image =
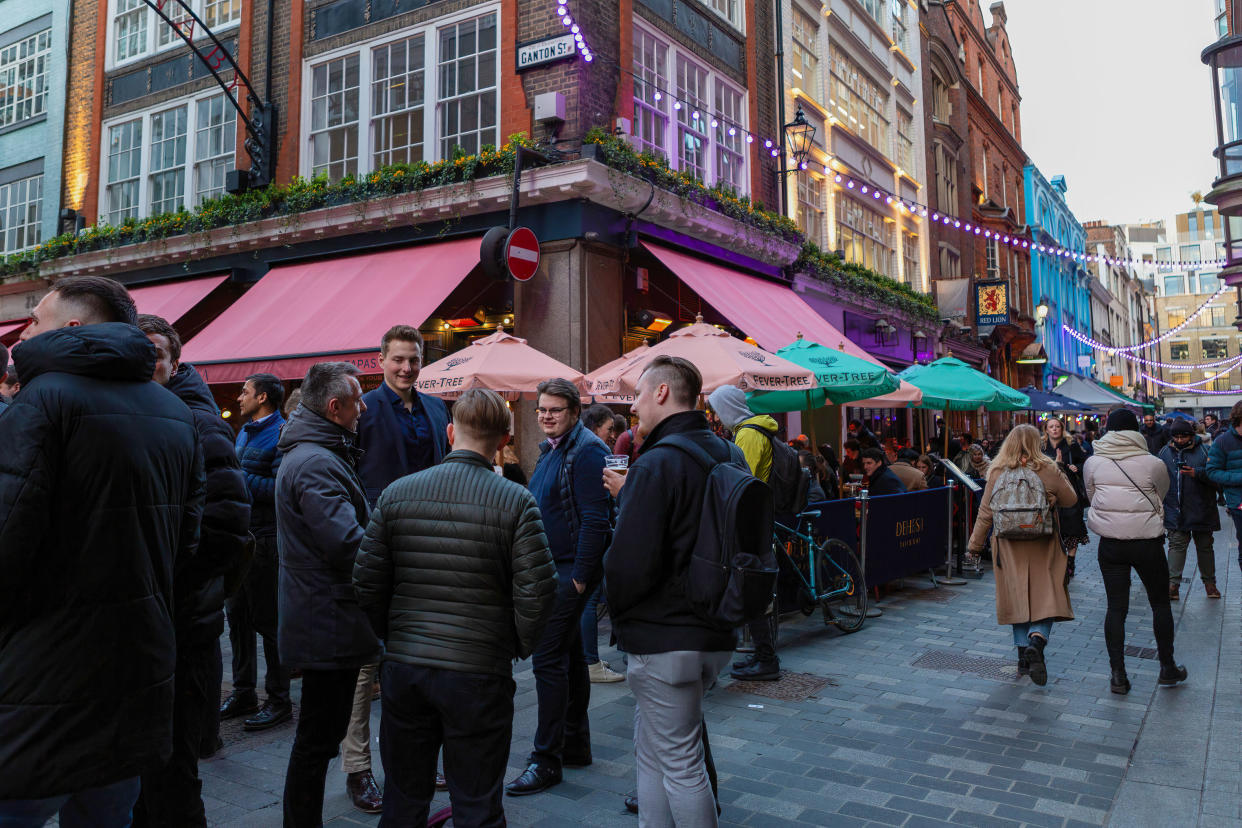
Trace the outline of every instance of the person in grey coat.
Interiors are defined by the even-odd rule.
[[[1180,586],[1189,545],[1193,537],[1196,550],[1200,576],[1208,598],[1219,599],[1221,595],[1216,585],[1213,535],[1222,528],[1217,503],[1218,488],[1207,476],[1208,449],[1189,421],[1177,419],[1170,428],[1170,440],[1157,454],[1166,465],[1171,483],[1170,488],[1164,499],[1164,523],[1168,538],[1169,596],[1171,601],[1179,600]]]
[[[284,457],[276,478],[277,541],[281,565],[278,592],[278,644],[282,664],[303,670],[301,711],[288,765],[284,793],[284,826],[321,826],[326,772],[347,730],[359,668],[378,659],[381,647],[355,596],[351,573],[369,515],[366,498],[357,470],[356,425],[365,407],[355,365],[338,362],[312,365],[302,384],[302,403],[282,430],[278,447]]]

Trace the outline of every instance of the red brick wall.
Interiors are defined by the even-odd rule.
[[[98,0],[79,0],[71,5],[70,38],[72,45],[68,58],[64,147],[62,162],[62,184],[61,203],[65,207],[87,212],[89,223],[94,221],[96,199],[90,194],[96,192],[98,149],[98,108],[96,91],[101,73],[96,66],[96,50],[104,38]],[[76,180],[85,171],[87,189],[75,196]]]

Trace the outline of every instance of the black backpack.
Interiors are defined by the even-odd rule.
[[[731,630],[763,615],[772,601],[778,572],[773,543],[774,512],[772,490],[747,471],[729,462],[712,457],[707,450],[686,436],[677,434],[660,439],[658,446],[669,446],[685,453],[708,473],[699,522],[699,530],[687,571],[683,574],[685,595],[697,616],[720,630]]]
[[[755,429],[767,439],[772,449],[771,469],[767,483],[771,487],[774,497],[774,506],[776,514],[785,515],[795,515],[804,510],[809,492],[809,475],[805,474],[796,450],[776,437],[774,433],[755,424],[743,424],[740,428]]]

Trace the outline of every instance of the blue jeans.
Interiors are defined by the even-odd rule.
[[[592,665],[600,661],[598,649],[598,629],[597,606],[600,600],[603,587],[601,583],[587,600],[584,606],[580,623],[584,655],[587,665]]]
[[[81,792],[44,799],[0,801],[0,828],[39,828],[59,813],[61,828],[126,828],[131,824],[133,807],[140,791],[140,777],[135,777],[114,784]]]
[[[1046,641],[1049,637],[1053,621],[1046,619],[1041,621],[1017,623],[1012,625],[1015,646],[1024,647],[1029,645],[1029,635],[1034,634],[1042,635]]]

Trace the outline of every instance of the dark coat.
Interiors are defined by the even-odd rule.
[[[1064,545],[1077,545],[1087,543],[1089,539],[1084,517],[1086,502],[1086,494],[1083,474],[1087,457],[1083,447],[1072,440],[1064,438],[1054,446],[1050,440],[1041,440],[1041,453],[1058,464],[1058,468],[1078,494],[1077,500],[1058,507],[1058,525],[1059,535]],[[1072,471],[1068,466],[1075,466],[1078,471]]]
[[[437,467],[402,478],[385,489],[371,517],[354,569],[355,590],[376,634],[386,640],[385,660],[455,671],[512,676],[512,660],[528,657],[538,642],[556,593],[556,574],[535,500],[528,490],[496,474],[489,460],[471,451],[453,451]]]
[[[22,392],[0,421],[0,799],[46,798],[114,783],[162,766],[170,756],[176,646],[173,619],[173,572],[195,553],[203,496],[202,460],[190,411],[172,393],[152,382],[155,348],[135,326],[110,323],[53,330],[28,340],[13,351],[23,382]]]
[[[898,476],[885,464],[869,478],[868,492],[870,497],[906,493],[907,489]]]
[[[250,530],[257,537],[273,537],[276,532],[276,522],[274,494],[276,477],[281,459],[278,444],[281,429],[286,421],[278,410],[261,422],[252,421],[245,424],[236,436],[235,447],[244,475],[246,485],[251,497],[252,506]]]
[[[176,623],[179,642],[209,643],[223,632],[223,606],[226,595],[224,585],[226,573],[232,573],[240,564],[248,537],[250,518],[250,497],[235,449],[233,432],[223,419],[206,383],[192,365],[184,362],[166,385],[191,411],[203,458],[205,475],[205,496],[197,554],[178,566],[175,577]]]
[[[612,501],[602,484],[604,458],[609,452],[606,445],[579,421],[561,440],[554,451],[546,439],[540,445],[540,456],[531,477],[530,488],[537,500],[553,557],[558,566],[570,566],[572,579],[588,586],[598,582],[602,558],[609,542]]]
[[[276,482],[277,536],[280,564],[278,592],[278,645],[282,664],[299,669],[332,670],[357,667],[377,661],[381,650],[367,618],[359,606],[352,583],[354,562],[369,518],[367,502],[356,469],[355,434],[300,405],[281,432],[279,447],[284,455]]]
[[[1152,455],[1158,455],[1160,451],[1168,442],[1170,438],[1170,434],[1167,428],[1157,425],[1150,428],[1144,425],[1140,427],[1139,431],[1147,442],[1148,450]]]
[[[406,451],[405,433],[399,416],[380,386],[363,395],[363,401],[367,408],[359,422],[358,433],[358,445],[364,452],[358,464],[358,474],[363,483],[368,502],[374,504],[385,487],[394,481],[422,469],[414,467]],[[448,412],[443,400],[415,391],[429,422],[432,442],[432,465],[439,464],[449,452],[447,438]]]
[[[731,651],[736,644],[733,632],[719,630],[698,617],[677,580],[686,573],[697,537],[703,500],[707,484],[707,472],[683,451],[668,447],[660,450],[659,441],[670,434],[687,434],[712,455],[750,472],[742,450],[712,434],[702,411],[686,411],[672,415],[660,422],[646,439],[619,495],[619,513],[612,543],[604,558],[605,587],[614,629],[621,647],[627,653],[648,654],[684,650],[708,652]]]
[[[1221,527],[1217,498],[1218,488],[1208,477],[1206,470],[1208,459],[1208,451],[1200,437],[1195,435],[1191,446],[1184,450],[1180,449],[1171,441],[1163,448],[1158,456],[1163,460],[1169,473],[1170,487],[1164,498],[1164,524],[1166,529],[1178,531],[1218,531]],[[1180,474],[1180,465],[1186,465],[1194,469],[1194,476]]]
[[[1227,509],[1238,509],[1242,502],[1242,438],[1233,427],[1221,428],[1208,451],[1207,475],[1212,482],[1223,489]]]

